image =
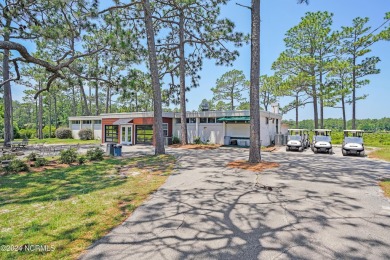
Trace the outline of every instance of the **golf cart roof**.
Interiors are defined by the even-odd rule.
[[[333,130],[327,129],[315,129],[312,131],[317,132],[330,132]]]
[[[364,133],[364,130],[344,130],[344,132],[357,133]]]

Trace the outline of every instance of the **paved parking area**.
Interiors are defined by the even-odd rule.
[[[248,149],[222,148],[217,150],[191,150],[167,149],[168,153],[175,154],[178,158],[178,167],[174,175],[123,223],[97,242],[83,255],[82,259],[339,259],[390,259],[390,200],[385,198],[377,184],[381,178],[390,178],[390,164],[359,157],[340,157],[335,149],[335,155],[321,154],[314,154],[309,151],[301,153],[287,153],[282,150],[274,153],[263,153],[263,160],[281,163],[279,168],[265,171],[259,174],[242,170],[225,168],[226,162],[248,158]],[[135,156],[140,153],[153,153],[152,149],[137,146],[123,149],[126,156]],[[272,191],[263,189],[263,185],[272,186]]]

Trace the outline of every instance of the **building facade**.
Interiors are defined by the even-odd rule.
[[[79,138],[78,133],[81,129],[86,128],[92,129],[94,133],[94,138],[102,140],[102,143],[111,142],[120,143],[125,145],[144,144],[153,144],[154,140],[153,129],[153,112],[131,112],[129,113],[116,113],[102,114],[99,116],[87,116],[69,117],[69,124],[74,138]],[[203,111],[201,112],[187,112],[187,124],[188,140],[191,144],[198,136],[202,142],[216,144],[224,144],[245,146],[249,146],[249,138],[250,134],[249,127],[249,111]],[[281,132],[281,126],[282,116],[279,114],[265,111],[261,111],[260,116],[261,137],[262,145],[267,146],[274,142],[276,134]],[[181,133],[180,126],[181,124],[180,113],[168,112],[163,112],[163,131],[167,143],[170,143],[173,137],[177,137],[180,139]]]

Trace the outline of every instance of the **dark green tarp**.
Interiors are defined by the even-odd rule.
[[[235,117],[229,117],[219,118],[218,121],[223,122],[236,122],[234,121],[241,122],[250,121],[250,117],[248,116],[237,116]]]

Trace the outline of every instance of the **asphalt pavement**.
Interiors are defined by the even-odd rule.
[[[284,152],[283,149],[272,153],[263,153],[263,160],[280,163],[280,167],[257,173],[236,169],[226,168],[226,164],[231,161],[248,158],[248,149],[232,148],[222,148],[215,150],[194,150],[166,149],[178,158],[178,165],[174,174],[169,177],[166,183],[141,206],[122,224],[91,246],[81,259],[285,259],[390,259],[390,200],[385,198],[377,183],[382,179],[390,177],[390,163],[370,159],[366,157],[342,157],[335,148],[335,155],[323,154],[314,154],[310,151],[300,152]],[[153,149],[147,149],[144,153],[150,153]],[[126,153],[131,156],[131,147]]]

